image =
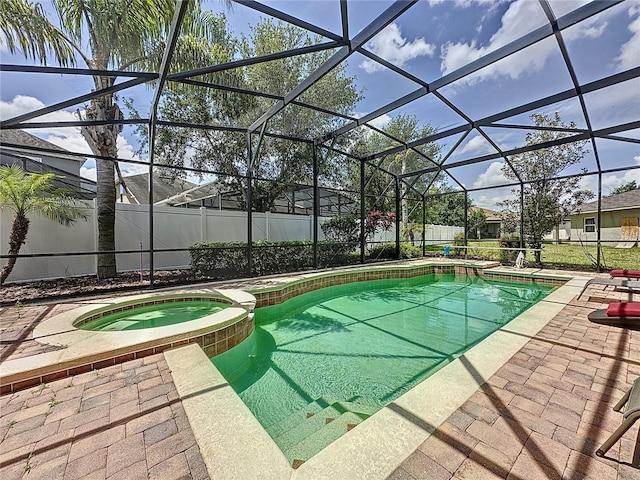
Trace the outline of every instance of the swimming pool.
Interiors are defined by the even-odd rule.
[[[457,357],[550,293],[555,287],[548,285],[506,282],[473,277],[456,277],[452,275],[428,275],[407,279],[360,282],[317,290],[294,298],[282,304],[256,309],[256,330],[245,342],[212,360],[216,366],[293,464],[306,460],[344,433]]]

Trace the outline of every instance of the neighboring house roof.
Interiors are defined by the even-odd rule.
[[[487,222],[500,222],[503,220],[500,216],[499,212],[494,211],[489,209],[478,207],[472,207],[472,208],[481,210],[484,212]]]
[[[601,211],[611,211],[632,209],[636,208],[640,208],[640,189],[637,189],[615,195],[608,196],[601,199]],[[571,214],[574,215],[597,212],[598,208],[598,201],[583,204]]]
[[[33,135],[23,130],[15,129],[0,129],[0,142],[5,150],[9,151],[18,152],[24,155],[40,157],[44,156],[48,157],[52,157],[75,161],[81,163],[86,161],[86,157],[68,155],[70,152],[54,144]],[[27,147],[33,147],[46,149],[55,151],[55,153],[51,152],[37,152],[32,150],[28,150],[17,147],[8,147],[4,144],[12,144]]]
[[[195,187],[196,185],[185,180],[162,177],[158,175],[154,175],[153,194],[153,201],[155,203],[168,198]],[[141,174],[124,177],[124,181],[128,191],[124,191],[131,203],[148,204],[148,174]],[[121,185],[118,180],[115,185]],[[131,194],[136,197],[131,199]]]

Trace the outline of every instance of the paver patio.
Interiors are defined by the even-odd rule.
[[[621,422],[622,415],[610,409],[640,373],[640,332],[594,324],[587,321],[587,313],[614,299],[640,301],[640,297],[592,285],[579,301],[574,299],[492,377],[485,379],[476,375],[479,390],[390,475],[388,479],[456,479],[475,480],[501,478],[526,480],[545,479],[640,480],[640,432],[637,424],[602,459],[593,455],[596,449]],[[0,396],[0,479],[90,479],[182,478],[205,479],[209,476],[162,353]],[[44,352],[50,348],[30,340],[30,330],[44,318],[79,305],[75,303],[13,307],[0,311],[1,361]]]

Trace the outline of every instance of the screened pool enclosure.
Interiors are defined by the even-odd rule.
[[[640,185],[640,4],[636,1],[518,0],[492,3],[455,1],[323,1],[156,2],[155,26],[139,34],[126,25],[136,20],[123,2],[113,2],[113,12],[84,11],[72,25],[69,11],[60,16],[50,3],[37,13],[46,17],[82,49],[55,47],[22,51],[18,40],[34,23],[19,17],[4,32],[2,65],[2,130],[24,130],[51,143],[1,141],[2,164],[12,157],[41,161],[62,156],[86,179],[75,186],[90,217],[67,228],[33,216],[26,245],[15,255],[6,250],[13,212],[2,211],[2,264],[18,257],[10,282],[79,275],[113,276],[116,272],[141,270],[152,286],[159,270],[190,269],[194,279],[244,277],[397,258],[410,250],[413,256],[442,255],[446,244],[451,254],[465,255],[470,238],[509,236],[513,248],[533,247],[544,239],[532,233],[533,210],[548,208],[546,232],[557,240],[562,224],[586,202],[598,202],[594,213],[576,236],[573,225],[565,239],[591,249],[595,269],[601,267],[600,246],[620,242],[603,233],[602,200],[622,185]],[[489,228],[491,211],[496,213],[495,228]]]

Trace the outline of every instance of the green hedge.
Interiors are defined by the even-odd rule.
[[[396,250],[395,243],[389,242],[387,243],[378,244],[370,249],[368,253],[368,258],[379,259],[396,259]],[[413,246],[409,243],[400,243],[400,259],[406,259],[420,257],[422,256],[422,252],[421,247]]]
[[[193,245],[189,250],[191,258],[191,267],[193,275],[197,277],[220,277],[225,278],[247,276],[258,276],[299,271],[313,268],[313,241],[285,241],[281,242],[257,241],[252,245],[253,267],[252,272],[248,272],[248,251],[247,244],[242,242],[200,242]],[[352,254],[357,245],[352,242],[322,241],[318,243],[318,267],[336,266],[356,263],[358,259],[357,255]]]

